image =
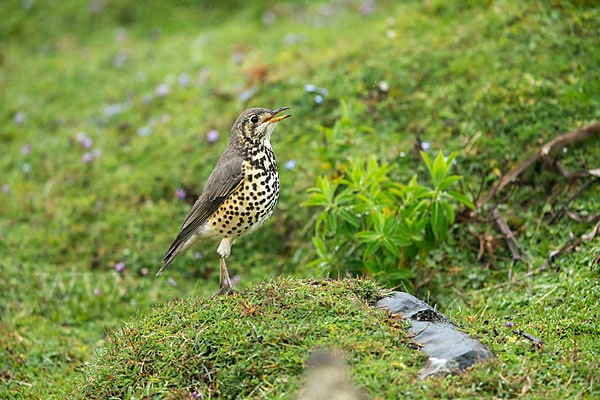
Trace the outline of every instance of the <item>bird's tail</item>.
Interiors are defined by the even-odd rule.
[[[159,271],[157,272],[156,276],[157,276],[161,275],[164,270],[169,266],[174,259],[176,257],[172,257],[172,258],[166,261],[163,261],[163,264]]]
[[[177,246],[174,246],[168,250],[162,260],[163,264],[162,266],[156,275],[157,276],[161,275],[164,270],[171,264],[180,252],[180,249],[181,245]]]

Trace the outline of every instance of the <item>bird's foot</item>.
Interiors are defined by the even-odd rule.
[[[226,286],[221,286],[219,290],[216,294],[211,297],[214,298],[224,296],[233,295],[237,293],[237,291],[233,290],[233,288]]]

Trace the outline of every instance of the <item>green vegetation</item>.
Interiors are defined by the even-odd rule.
[[[230,127],[241,110],[252,106],[291,107],[294,117],[279,124],[272,141],[280,164],[281,197],[273,218],[263,228],[237,243],[228,263],[232,275],[240,275],[238,289],[283,285],[301,288],[305,281],[283,280],[261,286],[257,283],[282,275],[308,278],[318,274],[309,264],[320,257],[310,240],[321,208],[301,207],[318,176],[332,181],[343,175],[349,160],[373,158],[381,165],[395,165],[388,175],[392,182],[427,181],[429,172],[414,149],[417,137],[430,154],[457,152],[456,174],[465,177],[456,185],[472,199],[487,189],[529,152],[558,134],[600,120],[600,75],[596,55],[600,54],[600,8],[586,1],[408,1],[348,2],[132,1],[25,1],[0,3],[0,283],[0,398],[62,398],[73,391],[80,371],[88,378],[108,367],[112,338],[130,336],[120,328],[127,325],[140,335],[170,309],[184,313],[204,305],[207,318],[225,307],[241,313],[243,298],[200,301],[218,290],[218,263],[213,242],[179,258],[162,278],[154,278],[161,258],[224,147]],[[459,377],[412,383],[420,355],[409,348],[381,349],[403,357],[406,370],[357,347],[350,362],[357,383],[377,398],[377,387],[393,387],[394,393],[379,392],[379,397],[472,396],[574,398],[599,396],[600,344],[599,267],[591,264],[600,250],[600,238],[593,239],[532,277],[524,277],[570,238],[588,232],[592,226],[563,217],[550,226],[547,219],[590,177],[567,180],[552,167],[557,159],[571,171],[600,166],[600,142],[592,140],[573,146],[530,168],[493,200],[533,260],[511,266],[510,254],[487,211],[451,225],[445,242],[405,266],[415,294],[438,307],[495,351],[499,358]],[[598,211],[598,180],[568,205],[575,212],[585,216]],[[290,356],[287,389],[296,388],[303,349]],[[165,326],[193,330],[194,315],[164,317]],[[544,347],[531,351],[530,343],[511,333],[515,328],[544,339]],[[176,387],[160,381],[151,384],[177,398]],[[376,315],[356,305],[360,324]],[[255,289],[246,299],[259,306],[265,299]],[[214,339],[224,334],[223,327],[211,330]],[[368,329],[366,344],[379,334]],[[374,378],[371,361],[383,372]],[[325,320],[334,317],[315,305]],[[113,361],[129,355],[112,353]],[[184,390],[198,387],[188,380]],[[348,327],[348,318],[335,326]]]
[[[405,329],[404,324],[395,318],[383,325],[386,314],[370,307],[385,293],[368,280],[327,281],[283,279],[264,283],[243,294],[215,299],[178,300],[154,309],[141,319],[126,325],[109,336],[103,352],[94,364],[86,369],[76,393],[77,398],[138,398],[160,394],[189,399],[194,392],[215,398],[277,397],[280,393],[296,393],[303,376],[303,367],[309,353],[318,348],[339,348],[363,373],[360,384],[376,393],[386,389],[381,374],[392,376],[397,367],[416,364],[417,352],[407,352],[408,338],[397,334]]]
[[[420,152],[433,181],[433,189],[417,185],[417,179],[414,175],[406,185],[391,181],[388,176],[396,165],[379,165],[372,156],[367,162],[352,160],[343,170],[342,175],[331,182],[325,177],[317,177],[317,187],[310,189],[311,195],[305,205],[324,207],[315,222],[315,235],[313,239],[319,259],[310,264],[329,269],[327,273],[341,273],[368,274],[389,284],[403,283],[411,285],[412,272],[409,265],[419,253],[424,256],[447,237],[448,226],[454,224],[455,212],[448,200],[455,200],[474,210],[475,206],[467,196],[451,189],[462,177],[450,174],[456,152],[445,158],[441,151],[433,162],[425,152]]]

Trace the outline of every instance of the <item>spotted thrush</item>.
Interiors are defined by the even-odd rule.
[[[276,162],[270,142],[271,135],[277,123],[291,115],[276,116],[289,107],[272,110],[261,108],[254,108],[244,111],[237,119],[232,128],[228,144],[207,181],[203,191],[189,212],[182,225],[177,236],[163,258],[163,265],[157,275],[170,265],[178,255],[203,239],[221,239],[217,250],[220,260],[220,294],[232,293],[232,287],[225,261],[230,254],[234,241],[253,232],[266,222],[273,212],[279,196],[279,181]]]

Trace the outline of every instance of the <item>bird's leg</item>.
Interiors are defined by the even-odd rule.
[[[234,293],[228,272],[226,265],[225,258],[229,256],[231,252],[231,247],[233,240],[229,238],[223,238],[217,250],[218,255],[219,253],[220,265],[220,287],[219,291],[216,295],[221,295],[225,294]]]
[[[225,258],[219,256],[220,262],[220,288],[216,295],[223,295],[230,294],[234,293],[226,265]]]

